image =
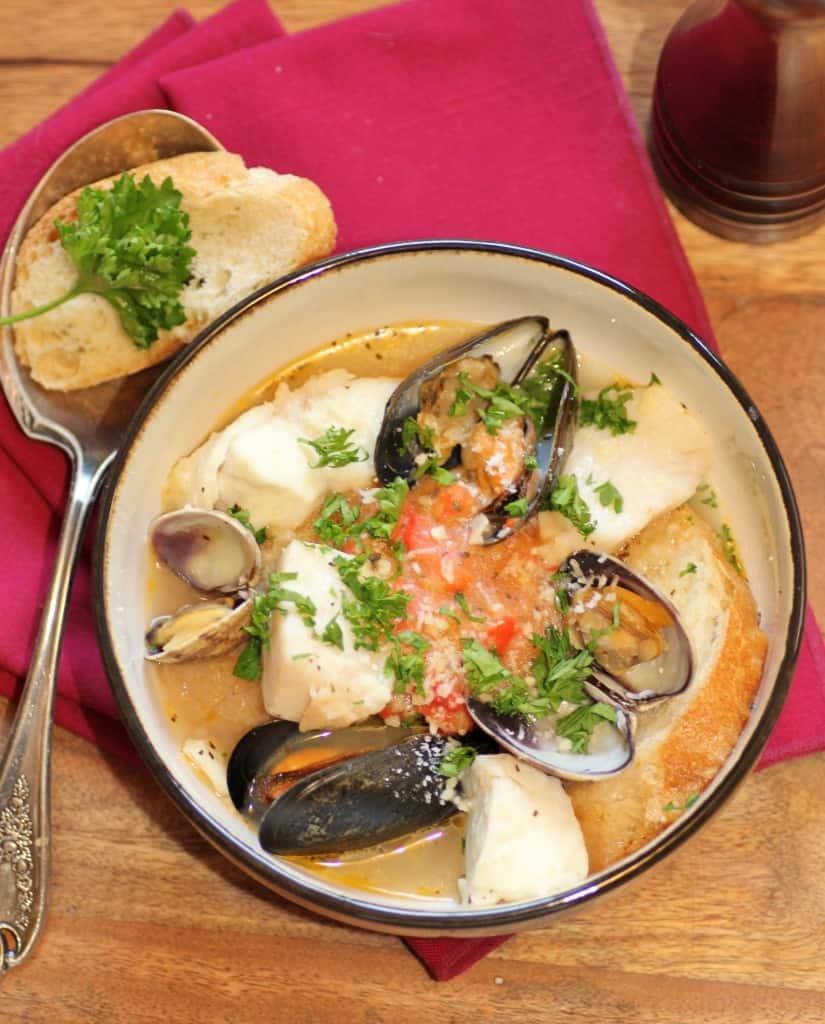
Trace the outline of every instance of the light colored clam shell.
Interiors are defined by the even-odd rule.
[[[253,600],[250,596],[236,607],[218,602],[202,602],[184,606],[172,615],[159,617],[152,622],[146,636],[147,646],[146,658],[150,661],[172,663],[211,657],[227,653],[235,649],[249,637],[244,628],[251,620]]]
[[[260,573],[261,565],[260,548],[252,531],[232,516],[220,511],[187,507],[158,515],[150,525],[149,535],[151,544],[161,561],[192,586],[202,592],[233,593],[254,585]]]

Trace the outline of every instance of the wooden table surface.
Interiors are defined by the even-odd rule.
[[[605,903],[512,940],[454,982],[437,985],[398,939],[327,923],[270,895],[206,846],[144,772],[129,769],[59,728],[53,743],[53,885],[50,918],[40,947],[29,963],[11,972],[0,988],[0,1022],[238,1022],[528,1021],[645,1022],[664,1024],[723,1022],[819,1024],[825,1020],[825,754],[799,759],[751,776],[709,827],[661,866]],[[813,606],[825,618],[825,397],[825,228],[798,241],[758,249],[720,241],[676,216],[678,229],[702,288],[724,355],[767,417],[789,464],[806,528]],[[173,10],[172,0],[3,0],[0,17],[0,146],[12,140],[76,93]],[[596,0],[638,117],[645,123],[657,55],[670,25],[687,4],[672,0]],[[296,30],[379,4],[365,0],[278,0],[277,10],[288,30]],[[217,10],[220,0],[196,0],[188,6],[199,19]],[[0,734],[9,726],[10,708],[0,702]]]

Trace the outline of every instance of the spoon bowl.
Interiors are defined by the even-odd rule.
[[[75,563],[88,515],[106,471],[118,449],[135,410],[160,371],[156,366],[132,376],[68,393],[47,391],[34,382],[15,356],[12,327],[0,327],[0,385],[21,429],[31,438],[56,445],[68,454],[72,467],[71,482],[57,551],[53,578],[44,605],[29,671],[0,767],[0,814],[19,824],[10,851],[0,851],[0,867],[14,863],[10,884],[0,887],[0,977],[8,967],[20,964],[32,951],[43,926],[47,906],[49,863],[49,792],[50,730],[64,617]],[[75,189],[146,163],[187,153],[223,149],[213,135],[186,117],[166,110],[147,110],[121,116],[88,133],[60,156],[39,182],[19,214],[8,239],[0,266],[0,317],[9,316],[19,248],[27,232],[54,203]]]

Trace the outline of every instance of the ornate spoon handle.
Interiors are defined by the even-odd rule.
[[[0,978],[8,968],[19,964],[30,954],[37,941],[45,919],[48,893],[50,848],[50,742],[51,720],[65,612],[78,551],[94,496],[102,476],[101,467],[81,461],[73,476],[69,501],[61,531],[51,586],[44,606],[30,668],[0,767]]]

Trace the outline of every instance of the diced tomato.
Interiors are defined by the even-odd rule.
[[[429,703],[417,706],[417,710],[424,715],[428,723],[435,726],[440,733],[448,735],[464,734],[472,728],[473,724],[466,707],[466,701],[461,688],[457,687],[445,695],[435,696]]]
[[[403,507],[399,520],[393,535],[393,539],[401,539],[407,551],[411,552],[424,547],[431,547],[433,542],[430,532],[431,523],[412,503],[406,502]]]
[[[454,483],[443,488],[435,497],[432,508],[433,514],[437,521],[442,522],[458,519],[468,518],[473,512],[473,495],[467,487],[459,483]]]
[[[504,654],[514,638],[517,628],[517,619],[513,616],[508,616],[493,625],[487,630],[486,637],[489,646],[494,646],[500,655]]]

